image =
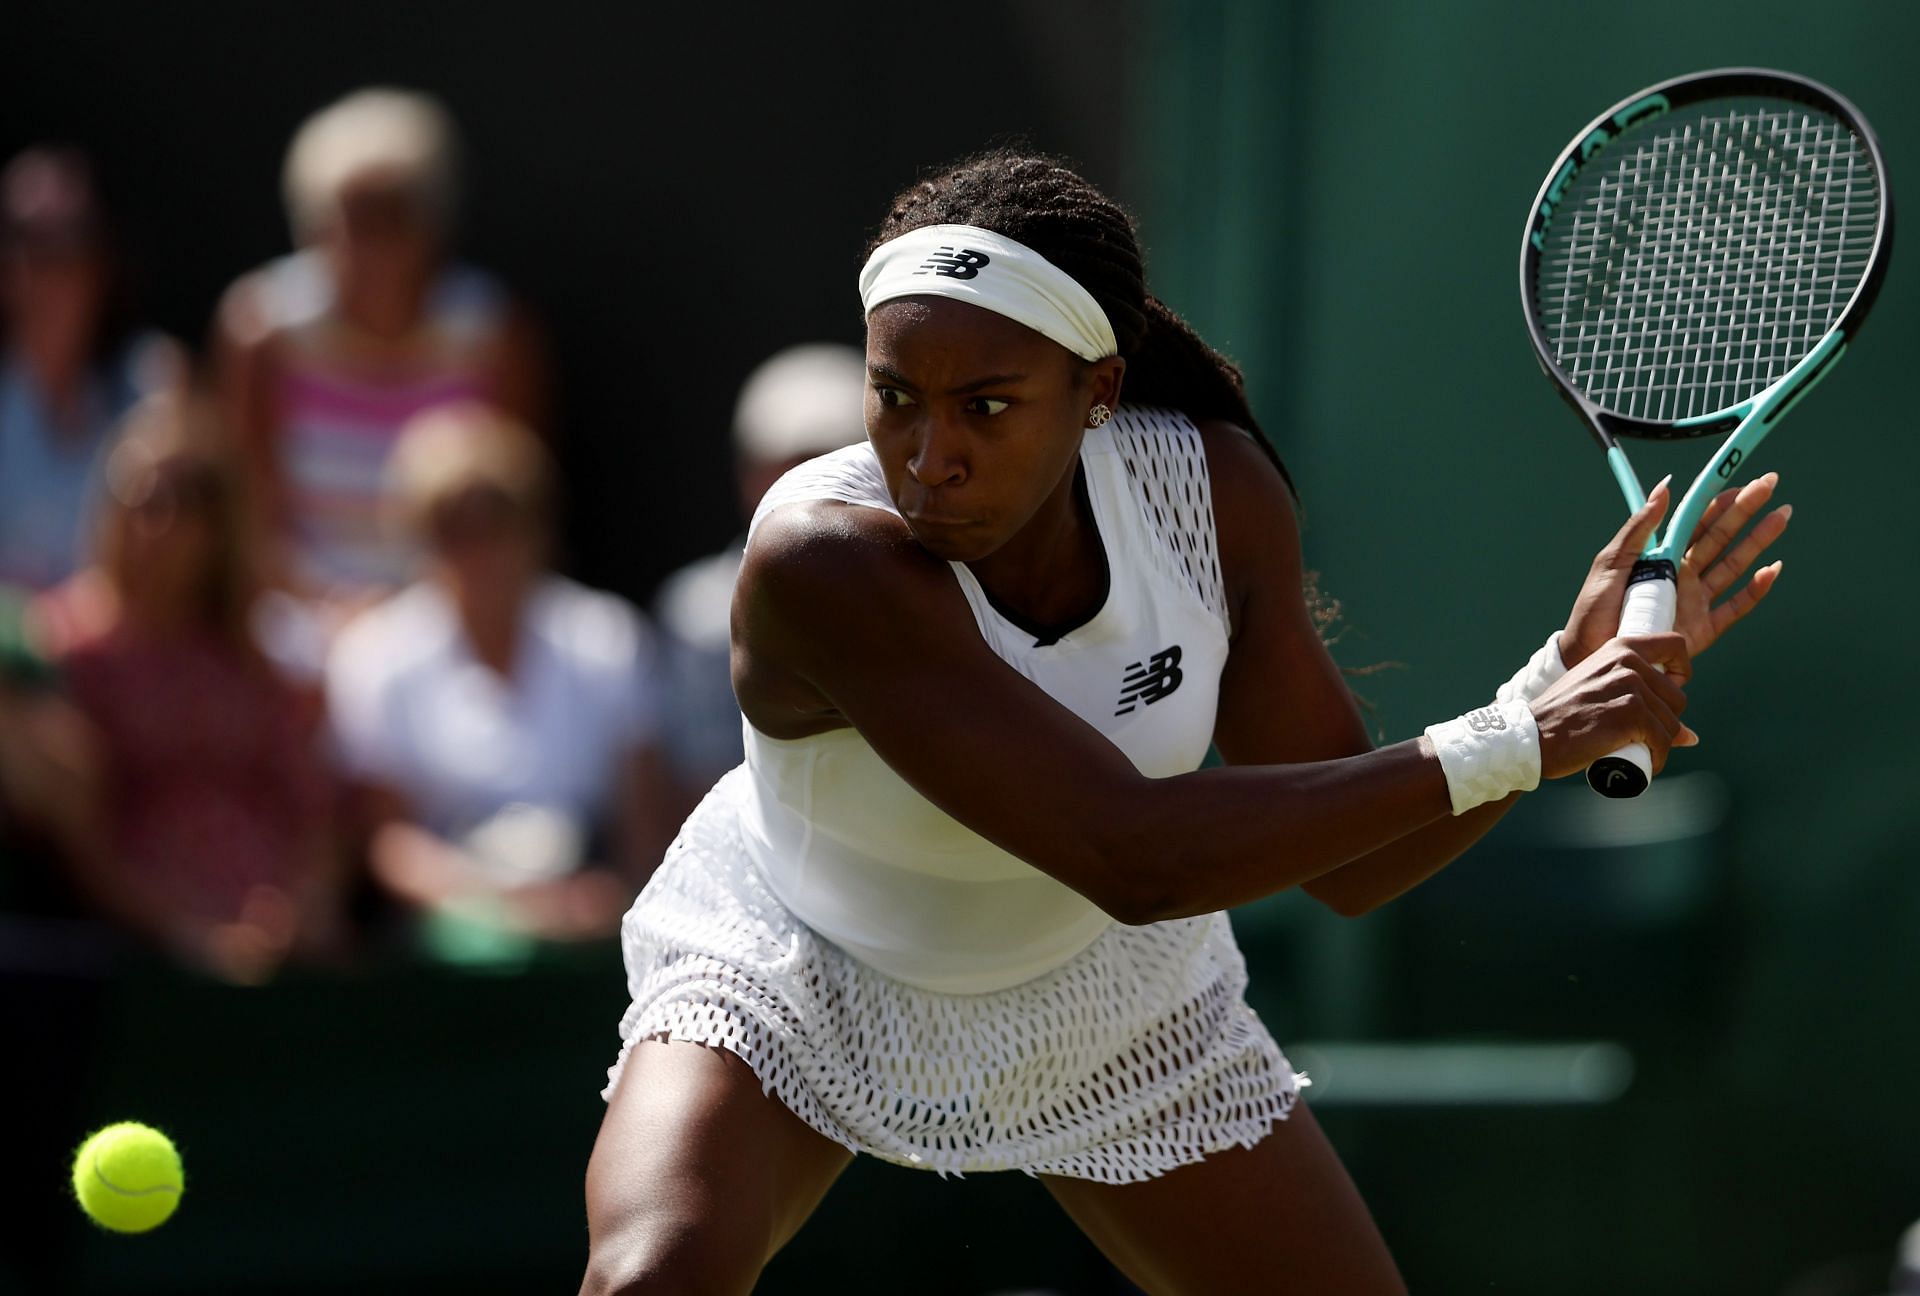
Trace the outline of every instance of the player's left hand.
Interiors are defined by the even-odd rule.
[[[1792,510],[1789,504],[1766,513],[1743,538],[1740,534],[1774,495],[1779,474],[1769,473],[1739,487],[1721,492],[1708,506],[1677,569],[1676,630],[1685,635],[1691,656],[1697,657],[1735,623],[1752,611],[1774,586],[1783,566],[1776,560],[1741,581],[1756,560],[1786,529]],[[1664,480],[1649,494],[1648,499],[1595,558],[1559,641],[1564,662],[1572,667],[1616,635],[1628,578],[1635,563],[1671,504],[1670,484]]]

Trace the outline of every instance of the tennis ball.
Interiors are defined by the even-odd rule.
[[[72,1173],[73,1188],[83,1210],[97,1223],[116,1232],[137,1233],[148,1231],[166,1221],[177,1208],[184,1185],[182,1162],[173,1144],[162,1132],[137,1122],[122,1122],[105,1127],[88,1138],[77,1151]]]

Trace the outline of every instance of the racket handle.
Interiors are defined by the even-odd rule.
[[[1633,568],[1624,603],[1619,632],[1623,635],[1661,633],[1672,629],[1676,619],[1677,591],[1675,568],[1670,561],[1641,559]],[[1585,772],[1590,788],[1604,796],[1617,799],[1636,798],[1649,786],[1652,776],[1651,751],[1642,743],[1634,742],[1592,763]]]

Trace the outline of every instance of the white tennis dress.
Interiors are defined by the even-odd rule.
[[[724,777],[695,811],[622,926],[632,1004],[621,1022],[623,1045],[607,1094],[635,1042],[669,1037],[736,1052],[781,1101],[819,1132],[854,1151],[947,1173],[1013,1169],[1120,1183],[1146,1179],[1230,1146],[1255,1144],[1291,1107],[1303,1083],[1244,1001],[1245,968],[1224,913],[1131,927],[1117,924],[1087,899],[980,837],[917,794],[850,728],[796,740],[776,740],[746,726],[747,762]],[[1128,408],[1086,435],[1080,457],[1086,493],[1108,557],[1108,597],[1089,621],[1063,632],[1021,625],[995,607],[965,565],[951,565],[989,647],[1124,750],[1141,771],[1158,778],[1198,768],[1211,740],[1229,634],[1203,446],[1191,422],[1175,412]],[[863,443],[809,462],[783,477],[761,504],[754,523],[786,503],[825,499],[895,512],[873,451]]]

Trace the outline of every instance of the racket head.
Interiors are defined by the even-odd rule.
[[[1893,205],[1879,141],[1859,110],[1829,87],[1793,74],[1758,68],[1726,68],[1672,78],[1623,99],[1580,130],[1549,170],[1530,210],[1521,245],[1520,284],[1526,322],[1539,363],[1606,450],[1621,436],[1662,439],[1723,434],[1739,426],[1751,402],[1835,334],[1847,340],[1857,332],[1884,281],[1893,232]],[[1843,347],[1833,344],[1780,398],[1783,407],[1818,379]]]

